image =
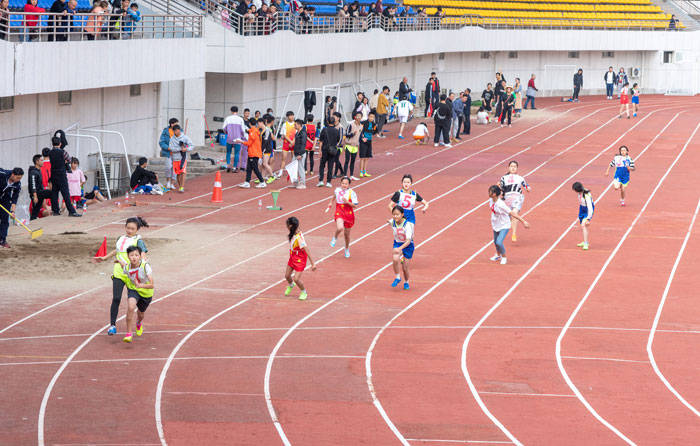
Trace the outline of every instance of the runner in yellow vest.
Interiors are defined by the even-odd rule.
[[[128,247],[139,246],[144,254],[144,261],[147,250],[146,246],[138,232],[141,227],[148,227],[147,222],[140,217],[131,217],[126,220],[125,230],[126,234],[122,236],[117,240],[115,248],[104,256],[95,258],[98,261],[104,261],[115,255],[115,260],[112,277],[113,291],[113,298],[110,310],[110,326],[107,333],[109,336],[116,334],[116,321],[124,287],[129,279],[123,270],[123,265],[129,262],[127,251]]]
[[[131,343],[133,339],[132,333],[135,331],[137,336],[141,336],[143,332],[143,328],[142,324],[146,310],[150,304],[154,293],[154,284],[152,276],[152,270],[149,264],[143,259],[142,250],[139,246],[132,246],[127,249],[128,263],[124,263],[120,262],[123,268],[123,272],[127,277],[126,285],[128,289],[127,293],[128,299],[128,307],[126,315],[127,325],[127,331],[126,335],[123,339],[124,342]],[[134,313],[136,313],[136,321],[134,321]]]

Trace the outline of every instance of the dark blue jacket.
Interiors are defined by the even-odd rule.
[[[8,184],[9,179],[12,173],[10,170],[0,169],[0,202],[4,205],[9,205],[16,204],[18,200],[21,187],[21,183],[17,182],[12,184]]]

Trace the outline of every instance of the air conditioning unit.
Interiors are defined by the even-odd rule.
[[[637,67],[633,67],[629,69],[629,73],[631,78],[637,79],[641,77],[641,68]]]

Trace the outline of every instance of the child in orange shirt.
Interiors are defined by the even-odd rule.
[[[309,168],[306,172],[306,176],[312,175],[314,168],[314,148],[316,136],[316,127],[313,123],[314,116],[311,113],[306,116],[306,124],[305,124],[307,135],[307,139],[306,146],[307,156],[305,162],[305,171],[307,166],[306,162],[308,161],[308,166]]]
[[[246,178],[245,182],[238,185],[243,188],[250,188],[250,182],[252,175],[253,170],[258,178],[258,184],[255,188],[263,188],[267,187],[267,183],[262,178],[258,165],[259,161],[262,156],[262,145],[259,127],[259,123],[262,124],[263,120],[258,121],[254,118],[250,118],[249,122],[251,126],[248,131],[248,140],[242,143],[248,147],[248,159],[246,169]]]

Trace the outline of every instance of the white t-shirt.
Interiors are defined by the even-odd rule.
[[[397,115],[399,116],[408,117],[413,110],[413,105],[407,100],[401,100],[397,105]]]
[[[408,240],[412,240],[414,233],[414,225],[410,221],[404,220],[403,224],[399,225],[392,219],[391,224],[393,231],[394,238],[395,242],[403,244]]]
[[[488,123],[489,117],[487,112],[485,111],[481,111],[483,112],[478,112],[476,116],[476,120],[477,124],[484,124]]]
[[[606,83],[608,84],[612,84],[614,83],[614,79],[615,73],[611,71],[607,71],[609,72],[606,72]]]
[[[148,276],[152,274],[152,269],[149,263],[142,261],[140,265],[136,268],[132,267],[130,263],[124,266],[124,274],[128,276],[134,284],[136,283],[135,279],[138,278],[138,283],[145,284],[149,283]]]
[[[426,125],[422,123],[420,123],[416,128],[413,134],[415,136],[421,136],[423,137],[427,135],[428,131],[428,129]]]
[[[335,199],[337,204],[346,204],[351,203],[357,206],[358,202],[358,198],[354,190],[350,189],[344,189],[341,187],[337,187],[335,190]]]
[[[502,230],[511,228],[510,214],[511,210],[508,206],[503,200],[499,198],[495,201],[492,199],[489,200],[489,206],[492,213],[491,216],[491,221],[492,227],[495,232],[499,232]]]

